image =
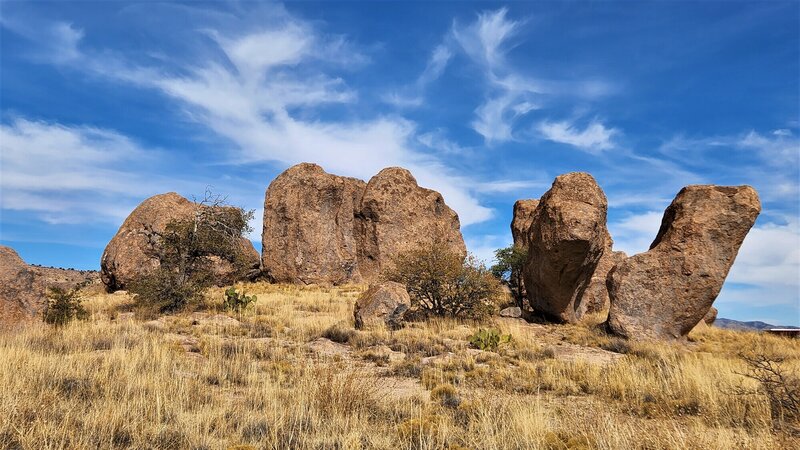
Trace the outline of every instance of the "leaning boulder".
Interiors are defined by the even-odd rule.
[[[575,322],[578,318],[576,312],[580,307],[580,299],[586,289],[605,250],[609,245],[609,235],[606,227],[607,199],[593,177],[586,173],[569,173],[556,178],[551,188],[541,199],[534,213],[528,237],[528,257],[523,272],[525,286],[530,304],[536,310],[560,322]]]
[[[759,198],[755,190],[749,186],[694,185],[683,188],[665,211],[660,229],[649,251],[633,256],[616,265],[609,275],[607,281],[611,303],[608,324],[613,333],[630,338],[679,338],[686,335],[704,318],[721,289],[730,268],[747,233],[753,225],[761,209]]]
[[[354,307],[354,316],[356,329],[362,329],[377,324],[384,324],[391,329],[399,328],[402,324],[403,317],[411,305],[410,297],[405,287],[399,283],[387,281],[372,285],[357,300]]]
[[[358,214],[359,264],[362,275],[368,279],[376,279],[382,270],[397,254],[416,248],[435,237],[443,240],[450,248],[461,254],[466,254],[466,247],[461,234],[458,215],[446,205],[440,192],[420,187],[412,174],[408,170],[397,167],[390,167],[382,170],[371,178],[365,189]]]
[[[360,180],[328,174],[318,165],[305,163],[293,166],[278,176],[268,187],[265,196],[262,242],[262,263],[264,272],[272,281],[305,284],[338,284],[363,281],[358,266],[358,244],[355,237],[355,216],[366,183]]]
[[[171,221],[190,219],[196,212],[198,208],[208,208],[212,206],[202,206],[190,201],[176,193],[172,192],[151,197],[142,202],[126,219],[105,249],[101,261],[101,277],[108,290],[113,291],[127,288],[134,281],[150,273],[159,267],[159,262],[153,255],[153,249],[159,245],[153,234],[164,232]],[[257,275],[259,270],[260,260],[258,253],[248,239],[241,237],[237,243],[239,250],[236,263],[213,255],[209,256],[216,283],[222,285],[232,283],[242,278]]]
[[[533,219],[534,212],[539,203],[539,200],[533,199],[518,200],[514,203],[513,212],[513,217],[511,225],[511,229],[514,245],[520,247],[527,247],[528,243],[528,235]]]

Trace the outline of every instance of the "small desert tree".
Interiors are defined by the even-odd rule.
[[[150,306],[157,306],[161,312],[177,310],[200,298],[204,289],[213,284],[215,274],[214,263],[224,261],[231,265],[236,273],[243,274],[247,268],[240,245],[240,238],[252,230],[248,224],[254,213],[237,207],[228,206],[224,199],[207,191],[204,200],[194,203],[193,213],[189,217],[171,220],[162,232],[149,227],[143,231],[147,239],[147,254],[158,262],[158,268],[133,283],[131,291],[136,294],[140,303]]]
[[[455,250],[441,237],[434,237],[432,242],[423,244],[416,248],[396,255],[391,262],[390,266],[383,274],[383,278],[400,283],[405,285],[412,300],[412,307],[427,314],[442,316],[479,318],[492,312],[503,295],[499,282],[486,267],[470,255],[465,256]]]
[[[88,317],[88,313],[83,307],[79,292],[85,284],[79,284],[70,289],[66,289],[59,287],[48,287],[47,300],[43,313],[43,320],[50,325],[62,326],[76,319],[83,320]]]
[[[511,292],[517,306],[522,307],[525,299],[525,294],[522,276],[522,270],[527,257],[527,251],[522,247],[512,245],[508,247],[499,249],[495,251],[495,256],[498,262],[491,267],[492,274],[508,286]]]

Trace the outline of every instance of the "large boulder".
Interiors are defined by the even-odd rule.
[[[418,186],[417,181],[408,170],[397,167],[390,167],[382,170],[371,178],[364,191],[358,216],[360,250],[359,255],[359,265],[362,275],[368,279],[376,279],[384,267],[399,253],[416,248],[435,237],[444,240],[454,251],[466,255],[466,247],[461,234],[458,215],[446,205],[441,194],[435,191]]]
[[[528,243],[529,231],[532,223],[535,210],[539,203],[538,199],[524,199],[515,201],[513,208],[513,218],[511,224],[511,229],[514,246],[527,247]]]
[[[266,192],[262,240],[263,248],[262,257],[264,271],[272,281],[309,284],[342,284],[350,282],[374,282],[388,262],[399,253],[417,247],[438,236],[459,253],[466,254],[466,248],[460,231],[458,216],[446,204],[438,192],[420,187],[409,171],[401,168],[386,168],[366,183],[360,180],[328,174],[320,166],[304,163],[289,168],[272,182]]]
[[[575,311],[580,309],[580,300],[590,281],[610,239],[606,226],[607,200],[604,194],[592,176],[586,173],[569,173],[556,178],[551,188],[541,199],[534,213],[528,237],[528,258],[523,270],[524,282],[530,304],[536,310],[555,320],[563,322],[574,322],[579,319]]]
[[[761,206],[756,190],[748,186],[693,185],[683,188],[664,213],[660,230],[648,251],[631,257],[620,263],[610,272],[607,281],[611,303],[608,325],[613,332],[627,338],[679,338],[685,335],[705,317],[720,290],[742,242],[758,216]]]
[[[262,239],[262,263],[264,272],[272,281],[308,284],[339,284],[362,281],[358,265],[358,245],[355,235],[355,217],[366,183],[360,180],[328,174],[319,165],[304,163],[292,167],[281,174],[269,185],[265,197]]]
[[[576,318],[580,320],[585,316],[591,314],[607,312],[610,306],[609,296],[606,284],[607,275],[614,266],[628,257],[623,251],[613,251],[610,244],[612,239],[608,238],[609,243],[592,275],[588,285],[581,296],[576,309]]]
[[[355,328],[361,329],[374,325],[384,324],[391,329],[395,329],[401,326],[404,315],[411,305],[410,297],[406,289],[402,284],[388,281],[371,285],[356,301],[354,307]]]
[[[28,322],[38,319],[47,303],[47,289],[51,287],[70,289],[81,283],[87,283],[98,282],[97,272],[35,266],[26,264],[12,248],[0,245],[0,328]]]
[[[101,258],[101,275],[103,282],[110,291],[125,289],[134,281],[158,268],[159,262],[152,254],[153,246],[158,245],[151,237],[153,232],[162,233],[171,221],[189,219],[195,214],[198,208],[211,208],[190,201],[176,193],[172,192],[154,196],[147,199],[131,212],[107,246]],[[243,237],[238,240],[239,251],[237,255],[240,267],[236,267],[231,261],[213,255],[209,257],[215,277],[215,283],[222,285],[232,283],[246,277],[251,277],[258,274],[260,263],[260,257],[250,241]]]

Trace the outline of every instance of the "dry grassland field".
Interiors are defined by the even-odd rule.
[[[800,368],[800,341],[773,336],[712,328],[691,334],[687,343],[639,343],[612,338],[593,325],[545,325],[498,318],[482,323],[441,319],[410,323],[400,330],[355,331],[351,307],[363,287],[317,288],[256,283],[236,286],[259,298],[245,313],[224,315],[219,308],[223,289],[210,290],[200,311],[154,318],[134,309],[128,293],[104,294],[97,287],[83,293],[90,318],[58,328],[41,324],[0,334],[0,449],[183,449],[681,449],[791,449],[799,446],[793,419],[777,420],[767,395],[757,381],[744,376],[750,370],[739,355],[742,351],[782,359],[783,370]],[[496,352],[471,349],[467,338],[480,328],[494,327],[513,337]]]

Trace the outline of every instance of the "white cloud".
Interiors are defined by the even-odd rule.
[[[440,160],[418,150],[415,124],[401,117],[392,116],[352,119],[322,119],[315,114],[316,109],[325,105],[340,105],[358,102],[358,96],[340,77],[329,75],[339,62],[332,51],[343,51],[343,37],[318,34],[308,23],[285,16],[278,25],[262,23],[256,31],[238,30],[226,33],[217,30],[203,31],[218,43],[226,61],[209,61],[181,67],[171,72],[159,69],[134,65],[108,52],[81,55],[80,62],[71,62],[72,67],[90,71],[96,74],[158,90],[182,104],[190,119],[202,123],[215,133],[233,142],[238,149],[231,161],[242,163],[275,161],[285,165],[308,161],[317,163],[334,173],[367,179],[386,166],[402,166],[410,169],[422,185],[438,190],[458,213],[464,226],[491,218],[492,210],[481,205],[470,189],[474,183],[455,173]],[[442,70],[450,56],[447,49],[435,50],[426,72],[429,78]]]
[[[586,128],[580,130],[572,123],[568,121],[554,122],[543,121],[538,124],[537,129],[542,135],[546,139],[556,142],[567,144],[588,152],[596,154],[614,147],[612,139],[619,131],[612,128],[607,128],[601,123],[594,121],[588,124]]]
[[[423,87],[440,77],[444,71],[452,57],[452,52],[444,45],[439,45],[433,51],[424,71],[419,77],[417,81],[418,86]]]
[[[486,12],[479,14],[477,20],[471,24],[463,28],[453,25],[453,35],[467,54],[473,59],[485,65],[490,71],[504,64],[505,56],[507,49],[507,41],[518,31],[520,23],[506,19],[508,11],[506,7],[493,12]]]
[[[475,22],[463,27],[455,22],[452,29],[453,39],[468,57],[482,68],[488,84],[488,90],[485,102],[475,110],[476,118],[471,124],[473,129],[482,136],[487,143],[508,141],[513,139],[513,124],[520,117],[539,107],[536,96],[546,91],[539,82],[514,72],[506,62],[506,55],[510,47],[509,41],[520,30],[521,22],[507,19],[507,9],[503,8],[493,12],[486,12],[479,14]]]
[[[52,223],[81,223],[101,221],[116,222],[128,214],[143,190],[156,193],[159,188],[165,189],[166,184],[158,177],[150,177],[138,174],[129,169],[135,164],[151,158],[151,154],[126,137],[113,131],[90,127],[74,127],[17,118],[6,124],[0,125],[0,209],[34,211],[40,219]],[[180,188],[181,182],[174,182],[171,189]]]
[[[608,227],[614,241],[614,250],[620,250],[631,256],[648,250],[660,227],[661,222],[664,212],[650,211],[645,213],[630,215],[618,221],[609,223]]]

